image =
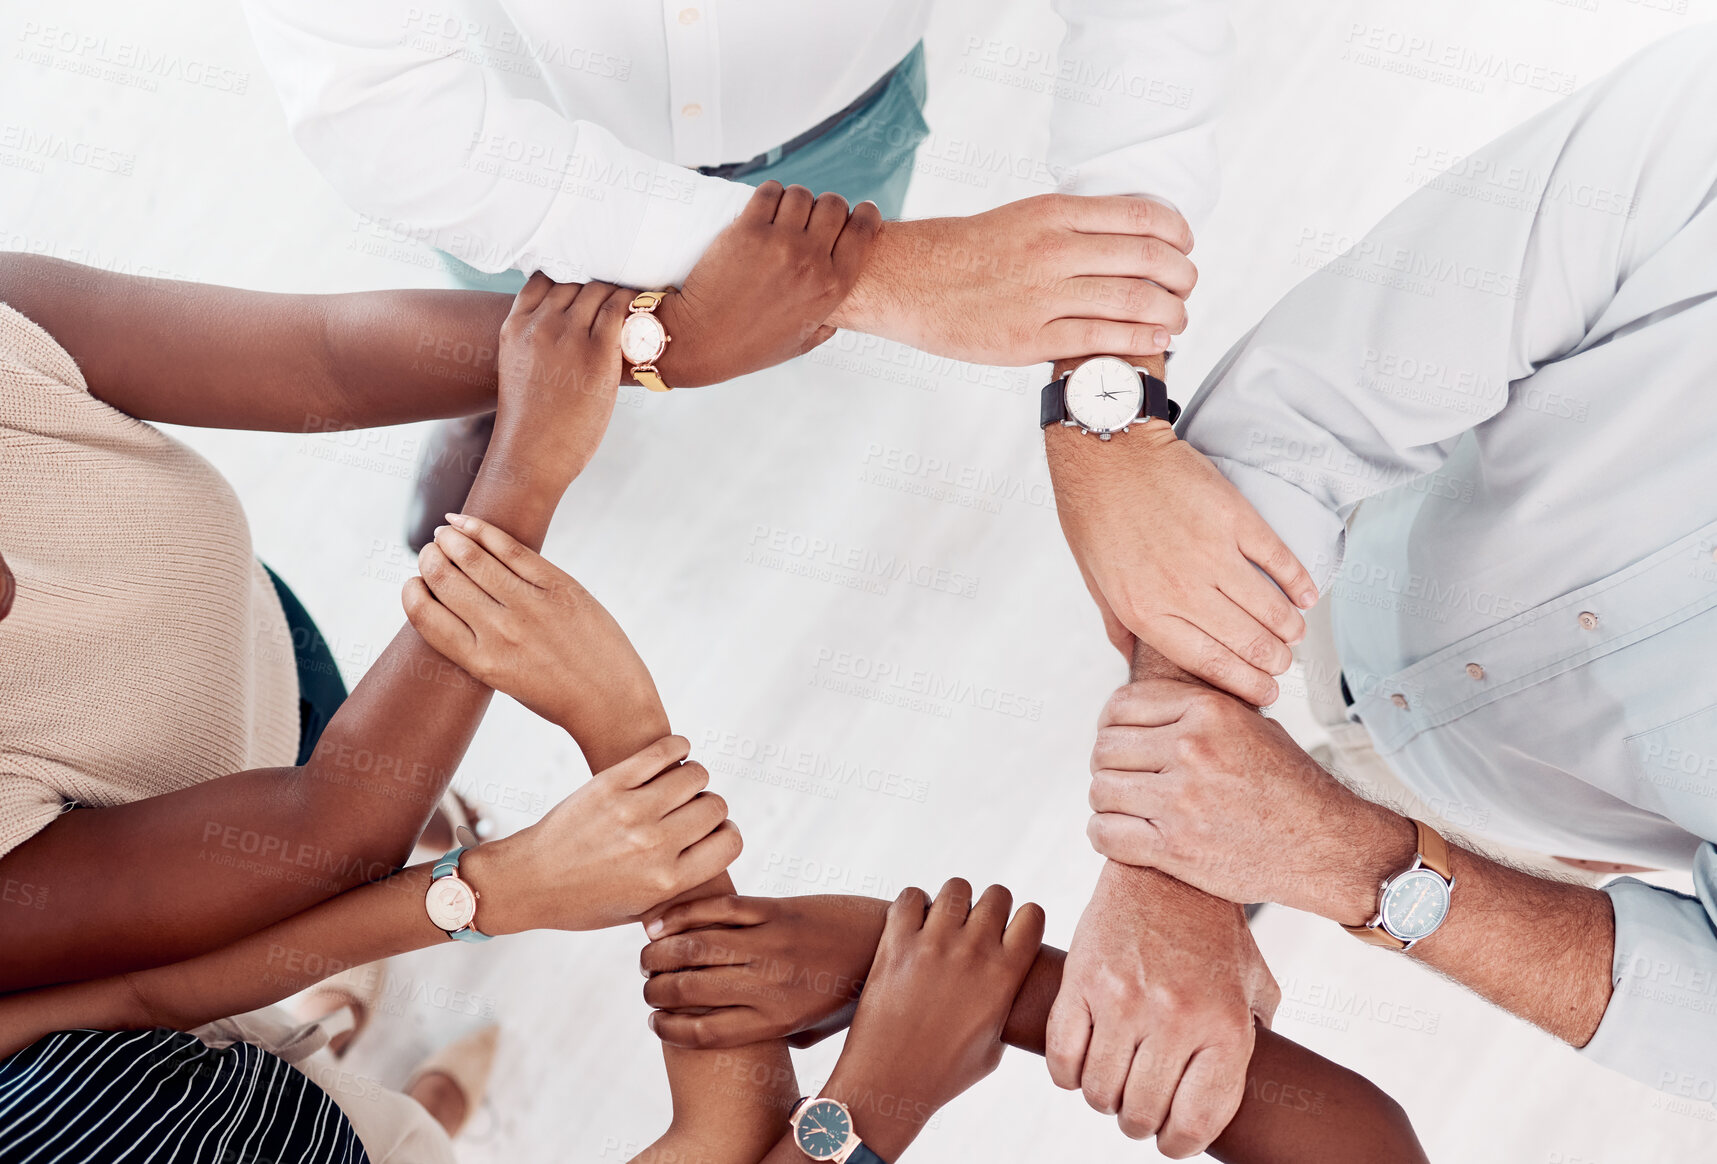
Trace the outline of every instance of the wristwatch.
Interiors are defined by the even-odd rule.
[[[450,938],[470,942],[490,941],[491,936],[480,931],[473,925],[480,893],[459,875],[460,858],[470,846],[461,845],[449,851],[432,868],[432,878],[426,893],[425,906],[431,922],[447,933]]]
[[[628,316],[622,325],[620,336],[621,354],[629,364],[632,377],[652,391],[665,392],[671,388],[661,377],[654,365],[671,340],[654,311],[673,288],[665,290],[645,291],[638,294],[631,302]]]
[[[811,1160],[836,1164],[887,1164],[882,1158],[865,1146],[855,1133],[850,1110],[840,1101],[825,1097],[801,1097],[790,1113],[790,1127],[794,1144]]]
[[[1131,425],[1147,418],[1160,418],[1172,424],[1180,415],[1180,407],[1169,398],[1165,382],[1115,356],[1096,356],[1082,362],[1064,377],[1050,383],[1041,392],[1040,426],[1045,428],[1055,423],[1079,427],[1083,433],[1094,434],[1107,441],[1116,432],[1126,432]]]
[[[1393,950],[1406,950],[1436,931],[1448,916],[1454,883],[1447,842],[1432,827],[1414,819],[1418,837],[1416,858],[1407,869],[1381,881],[1379,907],[1376,916],[1363,926],[1343,926],[1347,931],[1364,941]]]

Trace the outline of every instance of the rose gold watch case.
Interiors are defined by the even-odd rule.
[[[425,907],[432,924],[450,934],[473,924],[479,894],[466,882],[453,874],[432,881],[426,892]]]

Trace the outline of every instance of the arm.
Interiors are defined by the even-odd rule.
[[[631,649],[594,655],[580,647],[594,633],[626,641],[613,621],[575,580],[490,522],[454,514],[454,527],[438,531],[437,540],[457,573],[408,582],[405,597],[408,618],[445,655],[574,735],[594,771],[668,731],[668,719],[646,667]],[[669,1130],[637,1158],[650,1164],[669,1164],[694,1158],[709,1164],[750,1164],[778,1137],[797,1090],[786,1043],[770,1038],[725,1053],[664,1046],[674,1112]],[[734,891],[724,871],[679,898],[688,902]],[[738,835],[730,821],[720,829],[730,849],[721,870],[738,854]],[[606,629],[590,630],[591,619]]]
[[[1679,81],[1691,71],[1709,77],[1698,41],[1671,39],[1467,157],[1451,173],[1416,192],[1353,245],[1308,228],[1299,239],[1303,252],[1322,267],[1289,292],[1219,363],[1180,421],[1183,442],[1145,443],[1080,474],[1084,486],[1060,499],[1073,548],[1121,624],[1203,679],[1258,704],[1273,697],[1269,677],[1300,630],[1296,618],[1257,618],[1261,605],[1242,604],[1277,645],[1219,604],[1198,601],[1249,561],[1261,566],[1298,606],[1335,576],[1343,556],[1345,521],[1363,499],[1438,470],[1463,436],[1507,406],[1512,382],[1592,341],[1627,279],[1688,222],[1710,182],[1702,171],[1662,161],[1709,157],[1706,129],[1675,115],[1691,90]],[[1520,199],[1485,197],[1493,175],[1533,175]],[[1141,512],[1140,494],[1183,497],[1169,512]],[[1221,487],[1192,449],[1206,454],[1234,488]]]
[[[305,767],[243,772],[123,806],[66,813],[0,860],[0,877],[51,888],[55,909],[14,911],[0,958],[0,991],[97,976],[182,960],[222,946],[356,885],[388,874],[404,860],[461,759],[491,694],[405,627],[336,714]],[[527,376],[503,387],[503,422],[471,496],[469,511],[509,523],[526,543],[540,544],[555,505],[588,454],[586,446],[562,440],[554,419],[581,430],[606,421],[609,395],[532,393]],[[440,552],[426,551],[421,567],[432,575],[450,569]]]
[[[661,933],[643,952],[647,1002],[670,1008],[652,1016],[658,1034],[675,1041],[701,1040],[718,1047],[753,1038],[761,1031],[799,1031],[847,1011],[850,985],[864,985],[867,998],[890,908],[885,901],[861,897],[817,896],[800,898],[721,898],[670,908]],[[1369,1081],[1260,1026],[1247,1063],[1239,1108],[1208,1151],[1223,1161],[1330,1162],[1426,1159],[1402,1108]],[[1060,992],[1067,954],[1044,944],[1037,953],[1001,1024],[1001,1042],[1042,1056],[1053,1004]],[[845,1078],[839,1068],[830,1085],[844,1084],[859,1094],[886,1092],[879,1082]],[[909,1140],[923,1119],[909,1121],[896,1132]]]
[[[1228,901],[1275,901],[1349,925],[1362,925],[1377,913],[1379,882],[1412,864],[1416,836],[1409,820],[1350,791],[1300,749],[1279,724],[1205,685],[1149,678],[1120,689],[1105,711],[1093,760],[1091,839],[1111,859],[1152,868]],[[1447,922],[1407,953],[1576,1047],[1591,1039],[1610,999],[1614,927],[1610,898],[1602,891],[1533,877],[1451,844],[1456,886]]]
[[[276,294],[118,274],[32,254],[0,253],[0,298],[47,330],[76,360],[93,395],[137,419],[195,426],[311,432],[378,426],[486,411],[495,407],[497,334],[513,302],[508,296],[476,291],[399,290],[333,295]]]
[[[591,929],[614,925],[657,905],[662,897],[706,881],[737,849],[723,833],[725,804],[703,790],[709,775],[700,765],[683,763],[689,744],[672,736],[655,742],[593,778],[536,823],[511,836],[467,851],[459,872],[482,896],[474,925],[492,937],[534,928]],[[359,887],[196,959],[107,978],[0,996],[0,1058],[53,1031],[72,1028],[188,1030],[227,1015],[244,1013],[279,1001],[341,970],[449,940],[429,919],[423,900],[434,868],[426,863]],[[587,648],[629,651],[622,636],[616,641],[591,640]]]

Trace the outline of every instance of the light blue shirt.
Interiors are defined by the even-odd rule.
[[[1460,163],[1403,204],[1349,251],[1297,287],[1222,361],[1188,409],[1183,435],[1213,458],[1313,572],[1332,607],[1338,650],[1359,718],[1403,781],[1472,832],[1555,854],[1694,870],[1697,899],[1625,879],[1608,886],[1617,924],[1613,1000],[1585,1054],[1672,1094],[1717,1100],[1717,646],[1717,80],[1717,30],[1707,25],[1669,38]]]

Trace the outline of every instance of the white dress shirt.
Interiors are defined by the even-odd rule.
[[[795,137],[845,107],[905,57],[925,32],[931,0],[833,4],[790,0],[451,0],[430,4],[400,0],[245,0],[252,30],[296,140],[348,203],[487,272],[541,269],[559,281],[601,278],[640,288],[677,284],[752,193],[748,185],[699,175],[693,167],[744,162]],[[1195,221],[1215,200],[1216,169],[1210,122],[1219,104],[1232,40],[1222,0],[1054,0],[1069,25],[1057,68],[1053,46],[968,44],[969,58],[1036,85],[1063,81],[1052,116],[1051,170],[1071,193],[1145,193],[1170,202]]]
[[[1328,590],[1340,659],[1361,721],[1403,781],[1429,801],[1453,806],[1473,831],[1548,853],[1694,870],[1697,900],[1627,879],[1608,886],[1617,919],[1616,992],[1588,1054],[1662,1089],[1712,1100],[1717,1092],[1717,604],[1717,117],[1717,28],[1706,26],[1669,38],[1475,154],[1401,205],[1352,249],[1295,288],[1220,364],[1189,409],[1184,434],[1216,461]]]

